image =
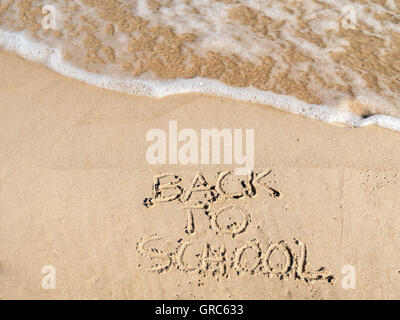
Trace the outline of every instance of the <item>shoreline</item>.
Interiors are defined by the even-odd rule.
[[[34,63],[40,63],[57,73],[101,88],[117,92],[147,97],[162,98],[178,94],[202,94],[237,100],[238,101],[260,104],[264,106],[271,106],[277,109],[297,115],[330,123],[340,123],[354,127],[361,127],[375,125],[395,131],[400,132],[400,118],[380,114],[376,114],[365,117],[350,111],[342,110],[337,107],[310,104],[290,96],[278,94],[253,88],[243,88],[229,86],[217,80],[200,78],[188,79],[155,80],[127,79],[116,79],[106,75],[100,75],[76,68],[63,60],[61,52],[41,44],[30,43],[22,34],[0,30],[0,48],[16,54]]]

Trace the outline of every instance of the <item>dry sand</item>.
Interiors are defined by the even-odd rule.
[[[195,95],[173,96],[159,100],[125,95],[96,88],[56,74],[38,65],[27,62],[12,54],[0,52],[0,298],[5,299],[19,298],[48,299],[58,298],[213,299],[308,299],[400,298],[400,240],[396,237],[399,224],[400,194],[400,134],[375,127],[356,129],[335,126],[281,112],[271,108],[214,97]],[[146,133],[153,128],[167,129],[170,120],[176,120],[179,128],[253,128],[255,132],[255,173],[270,169],[270,174],[255,187],[255,195],[233,200],[219,199],[211,204],[206,216],[203,210],[193,210],[194,223],[190,223],[184,204],[175,201],[148,208],[143,205],[143,200],[152,196],[153,176],[162,173],[175,173],[182,178],[181,184],[186,190],[198,171],[213,186],[219,172],[235,168],[228,165],[185,166],[181,165],[151,166],[146,160]],[[56,271],[56,289],[42,289],[42,267],[52,265]],[[344,289],[342,268],[347,265],[355,267],[356,289]],[[217,218],[218,210],[231,205],[242,208],[242,213],[225,211]],[[222,245],[226,249],[221,263],[206,258],[220,259]],[[281,197],[272,197],[270,187],[279,192]],[[228,231],[223,225],[240,221]],[[230,187],[238,191],[237,185],[232,182]]]

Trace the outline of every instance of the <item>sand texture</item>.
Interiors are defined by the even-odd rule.
[[[0,52],[0,298],[5,299],[19,298],[48,299],[56,298],[119,299],[265,299],[270,298],[287,299],[308,298],[313,299],[400,298],[400,259],[398,235],[400,194],[400,134],[375,127],[358,129],[335,126],[281,112],[267,107],[220,98],[197,95],[182,95],[159,99],[129,96],[97,88],[56,74],[39,65],[27,62],[12,54]],[[146,133],[153,128],[168,130],[168,122],[174,120],[180,128],[253,128],[255,133],[255,165],[253,179],[242,176],[243,185],[230,174],[235,165],[150,165],[146,160]],[[56,271],[56,289],[42,289],[43,266],[52,265]],[[153,182],[168,174],[170,179],[179,179],[180,199],[174,199],[175,190],[162,190],[164,184]],[[350,290],[342,287],[347,265],[355,267],[356,287]],[[167,202],[167,191],[171,197]]]

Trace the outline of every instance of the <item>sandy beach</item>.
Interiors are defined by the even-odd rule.
[[[59,75],[38,64],[28,62],[12,54],[1,51],[0,60],[0,299],[9,299],[356,299],[400,299],[400,259],[398,234],[400,199],[400,162],[400,133],[373,126],[362,128],[338,126],[308,119],[264,106],[204,95],[177,95],[159,99],[131,96],[102,89]],[[232,172],[237,165],[216,165],[150,164],[145,157],[149,144],[145,135],[155,127],[167,132],[170,121],[176,122],[178,129],[191,128],[197,132],[204,128],[254,129],[254,182],[245,175],[238,180],[227,176],[221,183],[221,172]],[[170,202],[163,183],[154,183],[162,174],[176,179]],[[183,201],[172,199],[178,183],[181,188]],[[196,202],[207,203],[207,208],[187,209]],[[56,282],[45,282],[54,270]]]

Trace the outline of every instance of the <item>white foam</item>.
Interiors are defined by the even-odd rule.
[[[178,36],[184,33],[194,33],[197,39],[183,43],[181,53],[209,59],[207,53],[211,51],[226,57],[238,58],[244,63],[249,62],[256,66],[265,61],[272,66],[269,74],[257,85],[254,78],[249,80],[253,85],[283,93],[288,91],[281,83],[282,75],[288,75],[293,82],[305,87],[314,97],[326,105],[332,106],[355,96],[361,98],[379,96],[385,101],[383,109],[379,103],[370,108],[384,114],[398,115],[400,109],[397,77],[387,74],[386,70],[391,68],[385,58],[394,51],[398,40],[392,33],[400,33],[400,26],[396,25],[396,3],[390,0],[383,6],[372,0],[366,0],[361,3],[356,3],[352,0],[287,1],[275,0],[239,0],[228,2],[209,0],[158,0],[159,10],[152,10],[149,0],[118,0],[119,4],[133,15],[144,19],[149,27],[154,26],[168,27]],[[69,62],[76,67],[83,67],[90,71],[100,71],[105,76],[122,78],[141,71],[142,61],[146,66],[149,54],[153,54],[149,48],[132,51],[129,46],[134,41],[139,40],[142,35],[140,29],[129,33],[121,30],[119,25],[113,22],[115,33],[109,34],[104,32],[104,27],[111,22],[98,14],[101,9],[78,0],[66,1],[40,0],[31,4],[37,9],[46,4],[54,4],[57,14],[58,31],[62,31],[62,35],[58,36],[43,31],[29,32],[25,25],[17,17],[21,14],[16,1],[10,9],[3,14],[1,28],[5,30],[19,30],[26,28],[26,40],[36,36],[34,41],[62,51],[70,56]],[[385,41],[383,45],[374,44],[374,55],[385,64],[382,72],[376,72],[367,62],[364,69],[357,64],[351,65],[357,59],[349,59],[348,63],[339,62],[337,52],[352,56],[352,43],[339,31],[351,11],[355,18],[355,25],[364,35]],[[90,26],[80,18],[84,17],[95,22],[96,27],[91,33],[101,42],[103,50],[99,50],[98,57],[107,63],[99,64],[88,61],[85,49],[85,32],[79,31],[78,35],[66,28],[62,29],[65,22],[70,21],[75,30],[83,30]],[[252,20],[255,26],[228,15],[232,9],[246,6],[258,19]],[[157,75],[149,69],[137,76],[143,81],[156,79]],[[376,77],[377,86],[366,84],[367,74]],[[103,48],[113,48],[114,59],[110,59]],[[190,70],[193,64],[189,56],[183,66]],[[164,35],[156,35],[157,45],[165,41]],[[390,19],[379,18],[375,14],[390,14]],[[156,86],[170,85],[171,81],[162,80]],[[77,11],[71,10],[71,5],[78,6]],[[138,87],[144,84],[135,80]],[[309,59],[297,59],[298,55]],[[186,79],[184,83],[192,83]]]
[[[381,127],[400,132],[400,119],[382,115],[375,115],[365,119],[350,112],[322,105],[309,104],[289,96],[281,95],[252,88],[239,88],[226,85],[219,81],[201,78],[185,79],[163,80],[120,79],[104,75],[100,75],[81,70],[64,61],[60,50],[50,48],[45,45],[30,42],[23,34],[0,30],[0,47],[6,50],[14,52],[22,57],[35,62],[39,62],[56,72],[99,87],[129,94],[161,98],[169,95],[187,93],[196,93],[213,94],[218,96],[267,105],[310,118],[332,123],[341,123],[355,127],[362,127],[375,124]]]

